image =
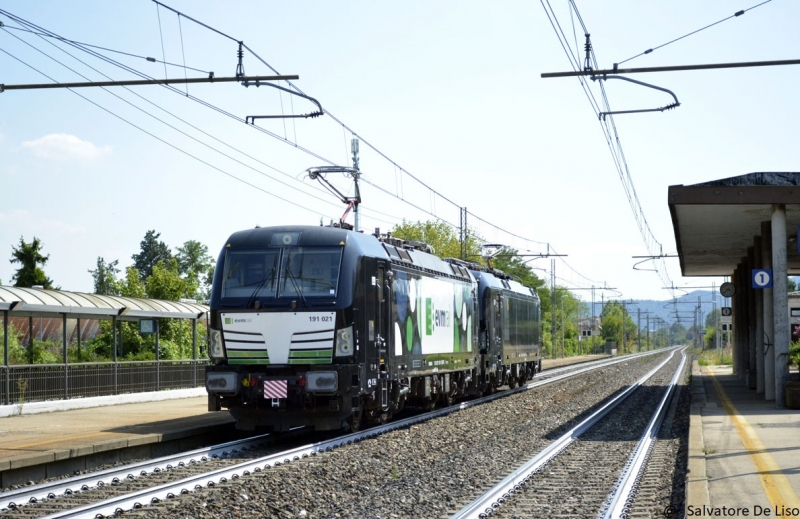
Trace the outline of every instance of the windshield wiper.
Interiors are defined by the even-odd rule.
[[[313,307],[308,303],[300,288],[296,278],[289,267],[287,267],[286,272],[290,279],[295,290],[306,307],[311,308]]]
[[[259,291],[266,285],[268,281],[274,279],[275,271],[275,267],[271,267],[265,277],[260,280],[244,308],[250,308],[254,303],[257,298]]]

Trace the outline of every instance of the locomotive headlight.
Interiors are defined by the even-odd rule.
[[[209,356],[213,359],[221,359],[225,358],[225,354],[222,339],[222,335],[220,330],[210,329],[209,332]]]
[[[341,329],[337,331],[335,355],[337,357],[349,356],[353,354],[353,330],[351,325],[349,327]]]
[[[335,372],[320,371],[316,372],[306,372],[307,387],[306,385],[308,391],[320,393],[335,393],[338,388],[338,374]]]

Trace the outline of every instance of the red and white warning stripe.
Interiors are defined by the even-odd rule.
[[[288,384],[287,380],[268,380],[264,382],[264,398],[270,399],[277,398],[287,398],[287,390]]]

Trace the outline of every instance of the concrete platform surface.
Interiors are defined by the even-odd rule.
[[[777,409],[774,401],[764,401],[764,395],[748,388],[744,380],[733,374],[730,366],[698,366],[695,360],[693,368],[693,394],[689,449],[689,467],[685,517],[800,517],[800,414],[799,410]]]
[[[178,442],[201,434],[233,429],[233,420],[228,412],[208,412],[206,396],[149,402],[134,403],[0,418],[0,473],[3,486],[9,485],[8,473],[28,467],[52,465],[62,462],[71,471],[120,459],[118,452],[127,452],[127,458],[151,455],[157,450],[156,446],[165,442]],[[89,460],[80,465],[65,463],[76,459]],[[28,479],[46,477],[32,470]],[[51,475],[56,468],[46,469],[46,476]],[[59,472],[65,473],[63,466]]]

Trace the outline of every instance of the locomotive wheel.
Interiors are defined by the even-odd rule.
[[[515,389],[517,386],[517,379],[513,377],[509,377],[508,381],[508,385],[509,389]]]
[[[389,411],[375,410],[371,410],[369,413],[369,421],[374,424],[381,425],[385,424],[390,420],[392,415]]]
[[[455,390],[453,390],[453,391],[449,393],[443,394],[442,398],[444,406],[447,407],[454,405],[454,404],[456,400],[455,394]]]
[[[363,416],[363,408],[359,407],[358,411],[356,411],[346,420],[347,426],[350,432],[358,432],[361,428]]]
[[[436,406],[436,401],[431,398],[427,398],[424,402],[422,408],[424,412],[432,411]]]

